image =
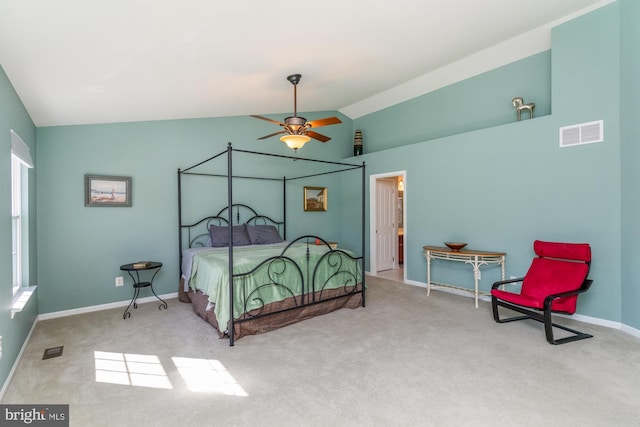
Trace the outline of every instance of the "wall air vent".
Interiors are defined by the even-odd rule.
[[[562,127],[559,130],[560,147],[566,147],[599,142],[603,142],[603,120],[591,122],[581,124]]]

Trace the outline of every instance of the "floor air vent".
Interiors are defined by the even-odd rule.
[[[560,127],[560,147],[566,147],[599,142],[603,142],[603,120],[591,122],[576,125]]]
[[[56,347],[45,349],[42,360],[48,359],[56,357],[61,356],[63,351],[63,346],[59,346],[57,347]]]

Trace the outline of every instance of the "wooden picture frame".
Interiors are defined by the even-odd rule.
[[[304,211],[327,211],[327,187],[304,187]]]
[[[85,207],[132,207],[132,178],[125,176],[115,176],[95,175],[85,174],[84,178],[85,188]]]

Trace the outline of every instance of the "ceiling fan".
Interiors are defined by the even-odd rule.
[[[294,111],[293,116],[284,118],[284,123],[258,115],[250,115],[253,117],[280,125],[283,130],[258,138],[258,140],[266,139],[277,135],[284,134],[280,139],[284,142],[291,148],[295,150],[301,147],[312,138],[324,143],[332,139],[309,129],[330,125],[342,123],[340,119],[336,117],[332,117],[310,121],[308,121],[303,117],[297,116],[297,93],[296,88],[301,78],[301,74],[288,75],[287,80],[293,84],[294,88]]]

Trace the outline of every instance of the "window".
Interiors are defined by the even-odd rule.
[[[28,221],[27,217],[28,209],[28,168],[32,168],[33,164],[28,146],[24,142],[12,129],[11,131],[12,152],[11,161],[11,207],[12,229],[12,262],[13,278],[12,282],[13,290],[13,296],[17,295],[20,290],[25,284],[25,272],[28,272]]]
[[[12,174],[11,178],[12,188],[11,212],[12,218],[12,247],[13,295],[17,293],[22,284],[22,221],[21,214],[22,208],[21,203],[22,195],[21,190],[22,184],[21,180],[22,164],[16,156],[12,154]]]

